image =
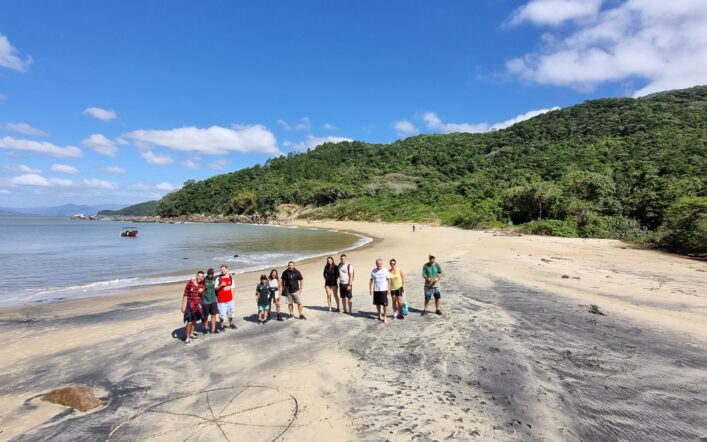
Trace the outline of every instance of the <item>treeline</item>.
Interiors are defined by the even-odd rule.
[[[98,212],[98,216],[151,216],[156,214],[156,210],[158,203],[157,199],[153,201],[149,201],[133,205],[117,210],[102,210]]]
[[[265,164],[195,182],[189,180],[181,190],[163,197],[155,210],[161,217],[198,213],[269,213],[286,203],[306,207],[305,216],[341,219],[434,222],[473,228],[512,224],[526,232],[552,235],[613,238],[652,241],[660,246],[687,253],[707,253],[707,87],[697,87],[636,99],[601,99],[544,114],[503,130],[481,134],[420,135],[386,145],[355,142],[322,145],[313,150],[270,159]]]

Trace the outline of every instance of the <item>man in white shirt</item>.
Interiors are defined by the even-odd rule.
[[[390,294],[390,283],[391,278],[388,269],[383,266],[383,260],[379,258],[376,261],[376,268],[372,269],[369,285],[369,294],[373,296],[373,302],[377,309],[378,315],[378,319],[387,324],[387,313],[388,297]],[[382,311],[382,318],[381,315],[381,309]]]
[[[343,303],[343,312],[352,315],[352,286],[354,278],[354,270],[352,265],[348,261],[346,254],[342,254],[340,258],[340,262],[338,266],[339,270],[339,295]]]

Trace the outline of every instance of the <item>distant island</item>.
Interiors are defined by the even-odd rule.
[[[132,205],[116,210],[102,210],[97,213],[98,216],[106,217],[111,216],[153,216],[156,214],[155,210],[159,201],[155,200]]]
[[[101,209],[118,209],[124,205],[118,204],[106,204],[99,206],[95,206],[71,204],[66,204],[57,206],[49,206],[22,208],[12,208],[0,207],[0,215],[16,215],[47,216],[71,216],[81,214],[88,216],[96,215]]]

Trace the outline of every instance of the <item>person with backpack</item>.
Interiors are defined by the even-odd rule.
[[[352,315],[352,286],[354,279],[354,271],[353,267],[348,261],[347,254],[342,254],[340,257],[340,263],[338,264],[339,276],[339,293],[343,306],[343,312]]]
[[[436,261],[436,257],[430,254],[428,261],[423,267],[422,272],[422,276],[424,279],[424,307],[421,315],[427,315],[428,305],[432,298],[434,297],[435,301],[435,313],[438,315],[442,315],[440,307],[440,300],[441,296],[440,289],[440,284],[443,274],[441,266]]]

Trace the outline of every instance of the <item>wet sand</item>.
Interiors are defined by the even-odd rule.
[[[259,274],[244,274],[237,279],[236,311],[238,330],[201,338],[192,346],[183,345],[179,307],[182,284],[135,290],[116,296],[51,304],[35,304],[0,311],[0,324],[6,349],[0,379],[0,440],[475,440],[699,440],[707,435],[707,263],[652,251],[637,250],[617,241],[506,236],[425,225],[413,234],[410,225],[330,222],[309,224],[359,232],[377,239],[371,244],[348,254],[357,271],[353,316],[327,312],[321,272],[323,258],[298,264],[305,278],[304,300],[307,319],[257,325],[254,289]],[[379,323],[368,293],[367,277],[377,257],[397,259],[406,276],[411,311],[408,319]],[[74,382],[104,389],[108,405],[92,412],[80,413],[37,400],[42,393]],[[443,316],[420,316],[422,297],[420,269],[430,251],[437,255],[446,275],[443,285]]]

